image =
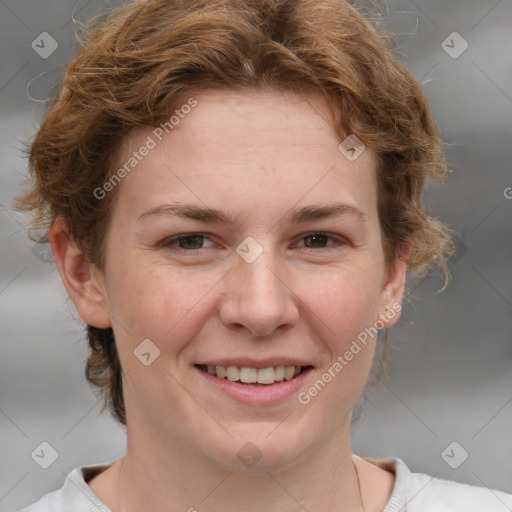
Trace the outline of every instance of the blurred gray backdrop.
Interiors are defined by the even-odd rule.
[[[391,354],[390,375],[381,388],[371,393],[353,433],[353,452],[363,456],[382,457],[391,455],[401,457],[412,470],[445,478],[512,492],[512,270],[511,212],[512,208],[512,3],[508,0],[392,0],[371,11],[399,36],[399,57],[423,85],[440,127],[452,171],[444,185],[429,185],[424,198],[431,212],[450,225],[456,235],[457,253],[450,263],[452,283],[444,292],[438,293],[443,281],[438,273],[410,284],[402,321],[389,334],[396,349]],[[125,453],[125,432],[106,412],[99,416],[101,405],[84,379],[84,365],[87,355],[83,326],[44,250],[30,241],[26,233],[27,218],[11,210],[10,203],[26,179],[26,163],[19,149],[34,135],[47,101],[73,52],[74,29],[100,11],[118,6],[123,2],[99,0],[1,0],[0,5],[1,70],[0,74],[1,146],[0,201],[1,274],[0,291],[2,356],[0,363],[0,509],[9,512],[36,500],[44,493],[62,486],[65,475],[76,466],[114,460]],[[43,442],[49,443],[59,456],[46,470],[36,461]]]

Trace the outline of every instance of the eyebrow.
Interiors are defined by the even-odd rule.
[[[138,219],[140,221],[151,216],[158,215],[166,215],[195,220],[207,223],[219,223],[228,226],[233,226],[236,220],[231,216],[217,209],[205,208],[191,205],[176,204],[164,204],[143,212]],[[335,203],[326,205],[312,205],[303,207],[288,213],[285,217],[288,217],[291,223],[300,223],[347,215],[356,217],[360,221],[366,222],[368,216],[354,205],[343,203]]]
[[[192,205],[185,205],[175,203],[177,204],[164,204],[146,211],[141,214],[138,219],[139,221],[150,216],[157,215],[168,215],[210,223],[216,222],[230,226],[234,224],[234,218],[219,210],[207,208],[204,208]]]
[[[312,205],[301,208],[292,212],[290,216],[290,221],[293,223],[300,223],[334,217],[338,217],[347,215],[355,217],[362,221],[367,221],[367,215],[354,205],[343,203],[334,203],[336,204],[324,205]]]

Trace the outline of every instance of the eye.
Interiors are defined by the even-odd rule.
[[[163,247],[180,250],[189,251],[197,250],[213,246],[213,242],[208,238],[204,235],[200,233],[189,233],[185,234],[179,235],[165,239],[160,245]],[[205,242],[209,242],[209,245],[205,246]]]
[[[320,249],[327,248],[332,246],[336,246],[345,245],[347,242],[342,237],[331,235],[327,233],[319,232],[304,235],[299,242],[298,246],[303,247],[316,249]]]

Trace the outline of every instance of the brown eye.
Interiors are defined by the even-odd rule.
[[[310,248],[322,248],[328,245],[329,236],[321,233],[309,235],[303,237],[304,242],[304,246]]]
[[[207,247],[212,245],[212,242],[205,236],[199,233],[190,233],[186,234],[172,237],[162,242],[161,246],[166,248],[178,250],[190,251],[199,250]],[[208,241],[210,243],[205,245]]]
[[[300,240],[294,246],[303,249],[323,250],[328,251],[342,249],[346,246],[351,246],[350,241],[343,236],[324,232],[312,232],[301,236]],[[315,250],[311,253],[317,252]]]
[[[179,247],[183,249],[200,249],[202,246],[205,238],[201,235],[189,235],[191,236],[182,237],[177,240]]]

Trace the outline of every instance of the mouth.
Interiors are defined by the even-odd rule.
[[[200,370],[216,378],[252,387],[268,387],[284,381],[290,381],[312,368],[312,365],[305,366],[283,365],[260,368],[230,365],[226,366],[216,365],[196,364],[195,366]]]

